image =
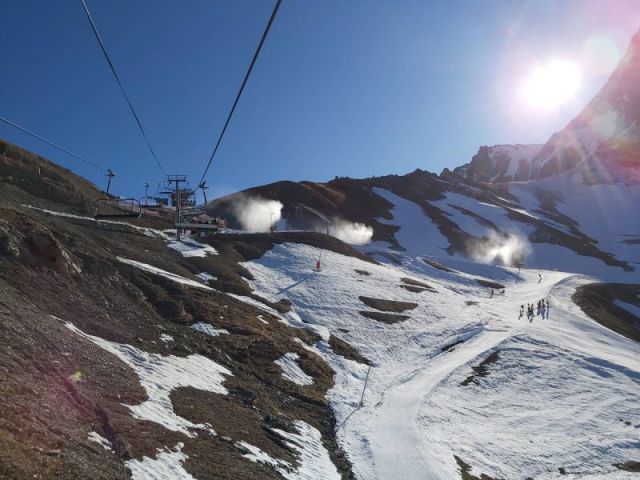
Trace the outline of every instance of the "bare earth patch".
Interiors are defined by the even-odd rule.
[[[458,456],[454,454],[454,458],[460,469],[460,475],[462,480],[498,480],[494,477],[492,477],[485,474],[475,475],[471,473],[472,469],[470,465],[465,462]]]
[[[365,357],[360,354],[355,348],[345,341],[338,337],[331,335],[328,342],[331,347],[333,352],[344,357],[344,358],[368,365],[371,365],[371,362]]]
[[[384,323],[391,324],[398,323],[406,320],[411,317],[407,315],[401,315],[381,312],[371,311],[359,311],[360,314],[367,318],[373,319]]]
[[[489,372],[487,367],[492,364],[499,360],[499,351],[495,351],[482,361],[479,365],[472,367],[473,373],[466,378],[460,385],[465,386],[476,382],[476,378],[488,376]]]
[[[591,284],[578,287],[572,299],[587,315],[600,324],[632,340],[640,341],[640,319],[631,312],[621,307],[616,301],[625,303],[640,308],[640,285],[634,284]]]
[[[497,282],[492,281],[484,279],[476,279],[476,282],[481,285],[488,288],[497,289],[502,289],[506,288],[504,285]]]
[[[445,272],[450,273],[454,272],[454,270],[434,260],[427,258],[423,258],[423,261],[430,266],[437,269]]]
[[[401,313],[408,310],[412,310],[417,308],[418,304],[411,302],[396,301],[363,296],[359,296],[359,299],[369,307],[380,311],[387,312]]]
[[[407,287],[416,287],[421,289],[421,291],[428,290],[432,292],[437,293],[436,289],[430,285],[424,282],[420,281],[408,277],[404,277],[400,279],[405,285],[400,286],[410,291],[414,291]]]

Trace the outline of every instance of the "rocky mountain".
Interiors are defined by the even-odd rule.
[[[556,478],[632,479],[640,470],[637,439],[640,366],[640,185],[632,180],[637,168],[638,34],[627,55],[607,85],[575,120],[543,146],[483,146],[469,165],[438,175],[424,171],[364,179],[337,178],[329,182],[277,182],[216,199],[207,206],[210,213],[225,216],[233,228],[208,238],[189,233],[177,240],[169,217],[146,214],[138,218],[95,219],[91,212],[105,195],[87,181],[41,157],[4,142],[0,142],[0,442],[0,478],[177,480],[242,479],[330,480]]]
[[[632,39],[625,55],[605,85],[579,115],[562,130],[556,133],[543,145],[505,145],[490,147],[481,147],[469,164],[453,169],[455,173],[473,181],[488,182],[521,181],[544,178],[568,172],[576,172],[586,183],[640,182],[640,31]]]
[[[90,215],[101,193],[84,180],[42,158],[4,143],[0,179],[0,477],[10,479],[54,478],[71,479],[197,480],[245,478],[299,480],[459,478],[554,478],[565,473],[574,478],[627,479],[637,473],[637,379],[640,368],[640,289],[633,261],[619,248],[617,236],[599,231],[598,242],[584,233],[594,227],[567,215],[557,198],[522,190],[489,189],[452,174],[447,179],[425,172],[361,180],[340,179],[324,184],[282,182],[216,202],[213,206],[237,214],[236,198],[281,198],[289,230],[270,233],[223,232],[211,238],[173,236],[170,219],[159,217],[96,220]],[[533,260],[512,233],[516,224],[536,242]],[[625,283],[593,283],[595,278],[571,272],[583,267],[599,267],[599,277]],[[526,268],[553,260],[557,269]],[[498,255],[504,264],[525,263],[522,269],[495,265]],[[333,237],[342,235],[363,245],[353,247]],[[358,223],[375,226],[364,240]],[[324,230],[331,234],[295,230],[297,225]],[[536,184],[537,188],[559,191],[558,185]],[[638,238],[625,237],[634,249]],[[570,199],[582,208],[586,199]]]
[[[279,321],[279,315],[291,308],[283,297],[272,301],[257,296],[246,282],[251,276],[241,263],[260,256],[278,242],[303,242],[359,258],[364,256],[338,240],[318,234],[294,233],[286,235],[231,235],[203,244],[192,238],[176,242],[169,219],[151,216],[95,221],[93,215],[95,201],[105,196],[87,181],[37,155],[2,142],[0,162],[0,396],[0,478],[135,479],[302,478],[307,470],[329,465],[335,478],[350,478],[352,468],[334,439],[335,417],[325,396],[334,383],[332,369],[319,355],[308,350],[318,340],[317,334]],[[335,336],[325,338],[335,354],[363,361],[355,350]],[[298,378],[313,378],[312,384],[302,383]]]
[[[361,250],[386,255],[395,250],[405,250],[438,256],[445,254],[479,258],[494,252],[493,258],[504,259],[499,249],[517,239],[518,253],[514,258],[509,249],[508,257],[531,267],[568,269],[586,273],[598,273],[605,270],[633,271],[640,263],[640,220],[634,211],[640,199],[640,117],[640,31],[633,38],[626,54],[604,87],[575,119],[543,145],[512,145],[482,146],[469,163],[438,175],[419,170],[403,176],[394,175],[364,179],[341,178],[325,183],[303,182],[281,182],[254,188],[216,200],[209,204],[210,212],[228,217],[237,228],[243,226],[236,207],[249,197],[281,202],[283,222],[288,228],[332,230],[340,237],[344,220],[371,228],[374,243]]]
[[[541,150],[544,145],[527,145],[517,144],[511,145],[481,146],[476,154],[469,163],[454,169],[453,173],[466,179],[479,182],[492,183],[515,181],[525,181],[531,179],[533,174],[532,161]]]
[[[640,199],[640,187],[621,184],[587,185],[565,175],[527,182],[487,184],[469,181],[454,173],[439,176],[419,170],[407,175],[379,177],[367,179],[338,179],[324,184],[309,182],[296,183],[282,182],[254,188],[213,201],[209,206],[210,213],[226,216],[233,227],[242,228],[236,205],[242,205],[246,198],[268,199],[282,203],[280,226],[289,229],[309,229],[331,233],[349,242],[348,235],[344,233],[345,221],[355,230],[364,226],[371,228],[371,242],[358,248],[370,254],[386,256],[398,251],[427,254],[436,257],[447,255],[506,262],[517,262],[530,267],[567,270],[588,273],[634,271],[640,263],[640,220],[633,212]]]

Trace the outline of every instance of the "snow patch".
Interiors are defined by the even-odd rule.
[[[83,332],[71,323],[65,323],[66,327],[80,336],[92,342],[108,352],[116,356],[135,371],[138,376],[141,386],[145,389],[148,399],[139,405],[126,405],[131,411],[132,417],[157,423],[172,431],[178,431],[190,436],[196,436],[188,430],[192,428],[212,431],[209,425],[193,423],[175,414],[170,397],[172,390],[182,387],[189,387],[214,393],[227,394],[227,390],[223,385],[225,375],[233,375],[228,369],[209,359],[200,355],[191,355],[187,357],[166,356],[145,352],[133,346],[109,341]]]
[[[341,476],[332,462],[328,453],[323,444],[320,432],[315,428],[303,421],[295,421],[294,424],[299,433],[297,434],[287,432],[277,429],[272,430],[280,436],[281,436],[288,447],[299,453],[299,465],[294,474],[282,471],[280,472],[286,479],[295,480],[315,480],[319,479],[328,480],[340,480]]]
[[[297,362],[299,355],[293,352],[288,352],[283,357],[273,362],[282,368],[282,377],[292,382],[302,386],[313,384],[313,378],[305,373],[299,366]]]
[[[181,452],[184,443],[178,443],[173,450],[159,450],[155,458],[151,458],[144,456],[142,460],[129,460],[124,463],[131,470],[133,480],[197,480],[184,469],[183,464],[189,457]]]
[[[174,341],[174,339],[171,335],[163,333],[160,336],[160,340],[166,343],[166,342],[170,342]]]
[[[616,299],[614,302],[615,305],[625,310],[638,318],[640,318],[640,307],[636,305],[635,305]]]
[[[109,440],[101,436],[98,432],[93,431],[88,433],[88,440],[94,443],[96,443],[103,447],[106,450],[113,451],[111,443]]]
[[[225,329],[215,329],[211,324],[203,322],[199,322],[192,325],[191,326],[192,329],[213,337],[218,336],[222,334],[229,334],[229,331]]]
[[[217,277],[210,274],[206,272],[203,272],[196,274],[196,278],[197,277],[206,283],[208,283],[210,281],[216,281],[217,279]]]
[[[209,290],[213,290],[213,289],[203,284],[153,266],[141,262],[117,256],[116,259],[122,263],[130,265],[150,273],[164,277],[177,283],[202,289]]]
[[[402,247],[413,253],[423,253],[440,254],[449,247],[449,240],[440,233],[436,224],[426,215],[418,204],[379,187],[373,187],[374,193],[388,201],[395,206],[390,210],[394,220],[379,218],[375,219],[383,224],[400,226],[400,230],[395,233],[395,237]]]
[[[243,441],[235,444],[247,452],[243,456],[252,461],[272,466],[285,480],[339,480],[341,477],[323,444],[320,432],[306,422],[298,420],[293,423],[298,433],[291,433],[277,429],[271,430],[281,437],[286,445],[298,454],[298,461],[295,467],[283,460],[275,459],[257,447]]]
[[[174,241],[169,243],[168,247],[181,253],[183,257],[191,258],[194,257],[204,257],[208,255],[217,255],[218,253],[215,248],[209,245],[200,243],[192,239],[181,241]]]
[[[242,456],[254,462],[265,464],[271,466],[280,472],[290,473],[291,467],[289,463],[281,460],[275,459],[259,448],[244,441],[236,442],[236,447],[237,447],[246,452]]]

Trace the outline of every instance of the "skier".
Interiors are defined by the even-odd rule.
[[[538,273],[539,279],[538,283],[541,283],[542,277],[540,273]]]
[[[319,259],[316,263],[316,270],[319,272],[321,269],[321,263]]]
[[[493,289],[491,289],[490,294],[490,298],[492,298],[494,293]]]

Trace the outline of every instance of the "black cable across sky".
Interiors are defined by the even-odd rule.
[[[153,149],[137,114],[129,98],[110,58],[106,50],[106,48],[99,34],[90,12],[85,1],[86,0],[81,0],[83,7],[95,36],[99,44],[101,50],[111,70],[122,93],[138,126],[141,133],[147,145],[150,152],[161,171],[166,177],[166,172],[159,161]]]
[[[215,155],[220,145],[234,112],[252,71],[258,57],[267,37],[273,22],[276,16],[282,2],[282,0],[277,0],[273,10],[251,62],[242,82],[241,86],[236,96],[223,128],[218,138],[212,153],[209,159],[203,174],[198,184],[199,186],[204,181]]]
[[[0,117],[0,121],[1,121],[43,142],[73,157],[103,172],[107,170],[92,162],[89,161],[67,149],[58,145],[23,127],[1,116]]]

